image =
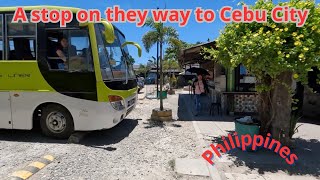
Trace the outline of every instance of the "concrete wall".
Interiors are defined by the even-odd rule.
[[[239,94],[234,96],[234,112],[245,112],[256,113],[257,111],[258,99],[257,95],[253,94]]]

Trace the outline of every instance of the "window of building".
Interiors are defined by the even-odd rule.
[[[82,72],[87,71],[94,72],[93,63],[89,36],[87,30],[47,30],[47,59],[51,70],[66,71],[80,71]]]
[[[4,52],[3,54],[4,50],[3,52],[4,47],[3,49],[4,46],[3,41],[3,15],[0,15],[0,60],[3,60],[3,56]]]
[[[255,91],[255,88],[256,78],[251,74],[250,73],[245,66],[241,64],[237,67],[235,72],[236,74],[236,79],[235,83],[236,91],[245,92],[250,92]]]
[[[13,15],[6,15],[7,38],[6,40],[7,48],[6,59],[11,60],[35,60],[36,58],[36,24],[32,23],[24,23],[20,22],[16,23],[12,23]],[[29,15],[27,15],[28,17],[29,19]]]

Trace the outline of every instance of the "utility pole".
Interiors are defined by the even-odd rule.
[[[158,36],[157,43],[157,59],[156,57],[157,63],[157,73],[156,82],[157,84],[156,91],[157,89],[156,96],[158,99],[159,86],[159,82],[158,78],[159,72],[159,38]],[[159,7],[156,8],[159,9]]]

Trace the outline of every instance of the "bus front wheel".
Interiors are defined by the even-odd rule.
[[[73,119],[71,115],[66,108],[63,107],[59,105],[49,105],[43,108],[40,124],[43,134],[44,134],[51,137],[65,139],[69,137],[73,132],[74,130],[74,126]]]

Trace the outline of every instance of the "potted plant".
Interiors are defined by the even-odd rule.
[[[177,80],[173,74],[173,77],[170,78],[170,88],[168,92],[168,94],[175,94],[175,92],[173,88],[177,86],[176,85]]]

